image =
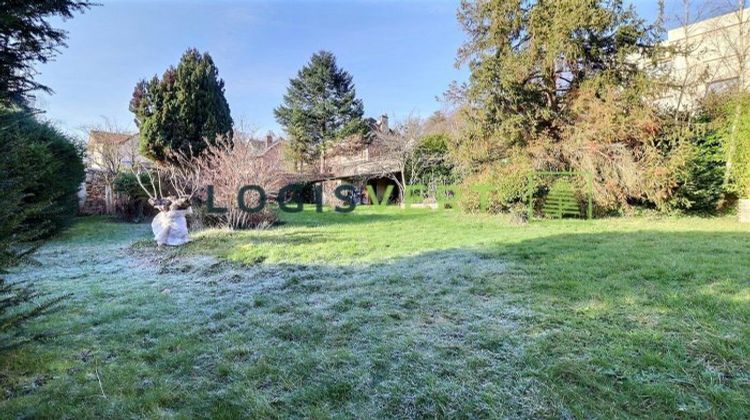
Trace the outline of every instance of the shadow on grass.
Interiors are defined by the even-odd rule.
[[[591,415],[667,415],[748,417],[748,406],[743,403],[750,394],[750,267],[750,233],[638,231],[622,233],[565,234],[526,240],[513,245],[499,244],[482,251],[484,258],[498,258],[513,261],[524,271],[524,280],[510,282],[502,286],[506,292],[526,299],[538,316],[526,332],[538,338],[525,355],[526,362],[574,415],[587,417]]]
[[[319,382],[299,371],[301,387],[317,397],[285,400],[289,410],[331,405],[336,411],[349,404],[360,408],[377,400],[381,416],[444,416],[457,413],[472,416],[515,416],[668,415],[746,417],[749,413],[744,401],[748,393],[750,346],[750,233],[637,231],[627,232],[563,234],[522,240],[513,244],[498,242],[479,248],[432,251],[369,265],[263,264],[242,268],[252,286],[239,286],[231,301],[244,292],[254,296],[254,310],[276,320],[262,332],[275,341],[315,351],[352,354],[346,369],[331,367],[324,370],[335,384],[362,390],[370,398],[350,393],[320,396]],[[305,231],[299,238],[315,239]]]
[[[533,292],[547,295],[553,301],[575,300],[587,297],[597,297],[626,305],[632,299],[656,305],[668,305],[672,303],[682,303],[691,296],[713,295],[724,300],[704,309],[718,311],[726,305],[742,305],[748,296],[742,294],[750,284],[750,233],[637,231],[632,232],[565,234],[525,240],[514,244],[497,244],[483,249],[482,254],[489,258],[504,258],[513,260],[523,265],[535,282],[523,285]]]
[[[169,270],[123,261],[104,276],[54,280],[57,286],[76,289],[76,308],[51,320],[47,327],[72,331],[48,347],[25,349],[9,359],[18,365],[1,365],[3,375],[40,369],[53,380],[28,392],[9,379],[5,387],[8,402],[0,402],[11,416],[165,413],[187,417],[206,413],[227,417],[517,417],[668,416],[748,418],[749,344],[750,233],[639,231],[569,234],[530,238],[512,243],[496,241],[480,247],[431,251],[372,264],[339,265],[319,263],[197,264],[193,254],[144,248],[138,252],[161,253]],[[98,380],[90,378],[94,362],[80,356],[82,350],[95,347],[101,360],[96,368],[109,398],[91,398],[101,392]],[[318,243],[329,239],[315,231],[300,231],[283,240]],[[58,265],[81,260],[85,255],[52,254]],[[88,256],[96,263],[103,253]],[[78,243],[65,251],[75,254]]]

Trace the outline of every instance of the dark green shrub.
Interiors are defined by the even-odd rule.
[[[21,216],[16,229],[12,229],[17,236],[33,232],[35,237],[49,236],[69,225],[77,213],[78,207],[78,192],[85,176],[82,158],[83,150],[71,139],[49,124],[36,120],[31,114],[4,110],[0,116],[0,141],[3,145],[3,176],[12,186],[17,195],[13,198],[2,197],[4,204],[13,207],[13,201],[23,209],[14,211]]]
[[[27,191],[36,182],[33,178],[25,175],[24,169],[32,167],[30,159],[33,154],[33,148],[23,144],[17,137],[10,136],[4,137],[0,143],[0,166],[2,194],[0,196],[0,268],[9,266],[15,262],[19,243],[26,243],[39,237],[44,231],[38,227],[24,225],[31,214],[39,211],[39,205],[31,206],[26,203]],[[3,114],[0,123],[0,128],[8,126],[13,121]]]
[[[726,166],[724,148],[721,137],[715,131],[707,134],[694,135],[690,140],[692,149],[690,157],[684,168],[678,176],[678,185],[672,198],[672,206],[691,212],[711,213],[717,210],[724,195],[724,177]]]
[[[417,179],[408,179],[409,184],[414,184],[418,183],[427,185],[436,184],[440,185],[453,183],[455,179],[453,172],[453,167],[447,158],[449,138],[446,134],[439,133],[426,135],[420,140],[420,144],[413,158],[422,163],[422,170]]]
[[[37,218],[39,221],[50,224],[50,233],[54,233],[70,225],[77,214],[79,198],[78,193],[85,178],[82,147],[56,129],[46,124],[42,124],[37,139],[40,144],[45,145],[52,160],[47,163],[40,179],[41,188],[37,192],[35,196],[41,203],[50,203]]]
[[[726,92],[707,96],[701,104],[699,118],[689,127],[680,130],[689,132],[680,136],[683,141],[688,141],[691,148],[690,156],[678,178],[678,183],[672,202],[672,207],[694,212],[709,213],[728,208],[736,199],[750,196],[750,94],[739,92]]]
[[[174,161],[173,153],[181,153],[191,155],[199,154],[219,136],[232,137],[232,122],[229,106],[224,95],[224,81],[218,77],[218,70],[209,54],[199,52],[195,49],[189,49],[183,55],[177,67],[168,68],[161,79],[156,76],[150,80],[142,80],[136,85],[129,109],[134,113],[136,122],[140,132],[141,152],[150,159],[161,162]]]
[[[152,213],[153,208],[148,203],[148,196],[143,190],[139,184],[135,174],[130,172],[120,172],[115,178],[113,184],[113,190],[117,193],[124,197],[116,208],[116,216],[122,219],[134,222],[139,222],[143,220],[146,215]],[[150,181],[149,176],[145,173],[141,173],[140,175],[142,185],[149,185]]]
[[[73,143],[49,125],[36,121],[30,114],[0,109],[0,168],[2,192],[0,196],[0,275],[4,274],[4,269],[16,263],[35,249],[34,241],[55,232],[71,221],[77,210],[77,192],[84,175],[80,152]],[[0,277],[0,341],[3,347],[17,343],[22,334],[19,328],[24,322],[55,309],[67,295],[50,298],[43,293],[36,291],[30,283],[11,283]],[[34,338],[25,336],[23,340]]]
[[[516,204],[525,201],[528,190],[528,174],[533,171],[530,161],[518,155],[517,157],[502,163],[490,166],[483,171],[466,178],[461,185],[459,199],[459,204],[464,211],[476,212],[480,210],[480,204],[481,195],[485,194],[485,211],[492,213],[507,212]],[[489,190],[482,193],[476,191],[483,188]]]
[[[127,195],[128,197],[133,199],[140,198],[148,199],[147,195],[140,186],[134,173],[126,172],[121,172],[114,178],[114,191],[121,194]],[[145,173],[140,174],[141,182],[145,185],[149,185],[149,176]]]

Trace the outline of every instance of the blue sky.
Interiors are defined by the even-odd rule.
[[[331,51],[337,56],[339,64],[353,75],[358,95],[364,101],[366,116],[377,116],[383,113],[398,117],[410,114],[427,116],[442,106],[437,100],[452,80],[465,80],[468,72],[454,68],[456,51],[465,38],[456,21],[457,0],[415,0],[411,1],[369,0],[187,1],[166,0],[146,1],[99,1],[104,4],[59,25],[69,32],[68,47],[52,62],[40,66],[38,80],[54,89],[53,96],[39,94],[37,106],[45,111],[48,118],[66,131],[77,134],[84,127],[102,123],[104,116],[126,129],[136,130],[128,106],[133,87],[139,79],[162,73],[169,65],[176,64],[186,48],[195,47],[211,54],[226,85],[226,95],[235,121],[241,121],[261,134],[268,130],[281,131],[273,118],[273,110],[281,101],[289,79],[307,62],[313,52],[323,49]],[[633,2],[644,17],[651,18],[656,14],[655,0],[637,0]],[[679,0],[670,0],[667,8],[675,10]]]

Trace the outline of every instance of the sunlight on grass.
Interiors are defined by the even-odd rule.
[[[284,224],[264,231],[202,231],[187,248],[157,248],[150,242],[149,226],[112,223],[104,219],[88,218],[38,252],[42,265],[25,267],[13,275],[18,279],[41,278],[44,289],[74,292],[74,297],[63,311],[30,326],[34,331],[63,331],[54,339],[8,352],[0,362],[0,411],[12,417],[52,417],[64,410],[72,416],[187,417],[588,417],[595,416],[718,417],[747,418],[750,389],[750,231],[730,218],[657,218],[543,221],[515,227],[502,217],[464,215],[456,212],[357,209],[350,215],[308,212],[283,215]]]

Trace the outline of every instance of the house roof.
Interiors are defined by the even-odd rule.
[[[92,130],[89,134],[89,142],[93,144],[105,144],[109,143],[114,144],[120,144],[124,143],[129,140],[138,137],[138,134],[119,133],[109,132],[97,130]]]
[[[286,139],[279,137],[272,140],[271,145],[264,141],[259,141],[260,146],[259,156],[263,156],[273,149],[286,143]]]

